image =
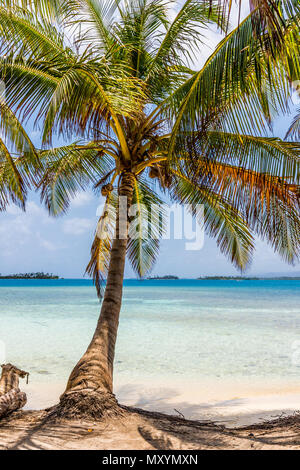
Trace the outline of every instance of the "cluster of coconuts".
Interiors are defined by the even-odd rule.
[[[101,192],[102,196],[106,197],[107,196],[113,191],[113,185],[110,183],[105,185],[101,188]]]
[[[149,173],[149,177],[153,179],[158,178],[163,186],[169,188],[172,182],[172,177],[169,173],[166,167],[167,166],[163,166],[157,167],[159,166],[154,166],[150,168]]]

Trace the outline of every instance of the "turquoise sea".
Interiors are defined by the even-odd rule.
[[[189,280],[167,281],[148,281],[126,280],[124,288],[124,298],[117,347],[115,375],[119,384],[134,383],[177,382],[183,384],[211,381],[219,384],[232,382],[260,383],[271,386],[272,382],[284,388],[300,386],[300,281],[293,280],[233,281],[207,281]],[[89,343],[98,317],[100,306],[91,282],[86,280],[18,281],[0,280],[0,335],[2,359],[15,364],[31,373],[31,383],[65,383],[69,373]],[[4,347],[6,356],[2,358]]]

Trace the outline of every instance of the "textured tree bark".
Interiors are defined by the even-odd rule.
[[[66,389],[60,400],[60,404],[57,409],[56,414],[66,417],[87,416],[100,417],[106,414],[113,414],[121,412],[113,393],[113,367],[116,342],[122,298],[124,273],[128,235],[128,210],[132,202],[135,175],[127,171],[122,177],[118,196],[126,197],[125,212],[125,221],[120,220],[120,206],[117,214],[115,238],[113,242],[106,286],[100,315],[94,335],[88,348],[71,373]]]
[[[0,381],[0,418],[6,416],[10,413],[16,410],[22,408],[26,404],[27,400],[26,394],[20,391],[19,386],[19,381],[20,377],[23,378],[29,375],[28,373],[24,371],[17,368],[11,364],[1,365],[2,369],[2,373]]]
[[[20,389],[14,389],[0,397],[0,418],[4,417],[6,416],[12,412],[21,408],[24,407],[27,402],[27,398],[25,393],[20,391]]]

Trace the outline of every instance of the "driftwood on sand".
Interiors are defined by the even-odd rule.
[[[6,364],[1,366],[2,368],[2,373],[0,381],[0,418],[1,418],[16,410],[22,408],[26,404],[27,400],[26,394],[20,391],[19,386],[19,379],[27,377],[27,382],[28,380],[29,373],[19,369],[11,364]]]

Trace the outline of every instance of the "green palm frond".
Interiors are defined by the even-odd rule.
[[[299,215],[300,205],[300,186],[287,183],[279,177],[272,176],[229,165],[212,162],[203,162],[198,174],[193,175],[193,181],[197,186],[206,188],[207,191],[211,191],[218,195],[240,214],[249,228],[263,239],[266,239],[283,258],[290,263],[295,262],[300,256],[300,242],[299,237],[300,219]]]
[[[0,75],[6,86],[5,93],[5,97],[7,106],[15,110],[16,115],[24,122],[29,118],[39,116],[41,117],[45,115],[52,96],[59,82],[58,78],[46,72],[28,64],[12,62],[5,59],[0,61]]]
[[[179,10],[175,18],[168,28],[166,33],[163,37],[154,53],[154,57],[149,66],[147,80],[149,80],[152,74],[155,81],[157,77],[157,73],[169,66],[174,66],[174,64],[182,66],[194,60],[194,53],[199,52],[202,43],[205,39],[203,28],[207,28],[211,24],[218,22],[220,8],[218,8],[216,1],[211,2],[211,6],[197,0],[186,0],[183,5]],[[221,25],[225,28],[226,24]]]
[[[104,54],[109,54],[116,43],[116,39],[114,35],[112,26],[114,17],[119,5],[120,0],[105,0],[101,1],[95,0],[65,0],[63,8],[68,24],[77,26],[79,21],[85,31],[82,37],[83,43],[90,44],[92,43],[95,49]]]
[[[294,16],[299,10],[299,5],[298,0],[288,0],[284,2],[275,2],[267,0],[249,0],[248,4],[251,11],[257,10],[258,14],[257,21],[259,21],[273,38],[275,40],[280,44],[282,37],[282,15]],[[221,22],[225,18],[230,18],[233,4],[233,0],[218,0],[220,11],[219,17]],[[240,18],[242,6],[246,3],[244,0],[237,0],[235,2],[238,6],[239,11],[238,16]],[[203,0],[210,6],[215,2],[212,0]]]
[[[108,272],[112,242],[115,230],[117,206],[117,194],[113,191],[107,196],[102,214],[99,219],[93,243],[91,249],[91,258],[85,272],[92,278],[97,290],[98,297],[102,298],[102,283]]]
[[[157,188],[182,203],[204,205],[204,227],[236,266],[243,269],[250,263],[253,250],[253,232],[263,237],[290,263],[299,257],[299,143],[267,137],[274,118],[280,111],[289,112],[291,84],[300,78],[299,36],[300,20],[299,1],[253,0],[250,15],[234,30],[228,32],[201,70],[193,71],[192,59],[202,43],[204,27],[213,23],[225,29],[232,0],[189,0],[181,2],[174,20],[170,19],[171,6],[164,0],[0,0],[0,77],[6,86],[6,101],[0,105],[0,129],[4,135],[0,147],[0,210],[11,201],[24,207],[28,186],[38,178],[42,199],[53,216],[65,212],[77,191],[86,189],[91,184],[105,196],[109,194],[106,207],[100,219],[87,271],[93,278],[100,296],[102,278],[106,276],[115,224],[112,214],[106,209],[117,207],[117,184],[128,171],[136,175],[133,197],[137,216],[131,222],[127,253],[133,269],[141,278],[148,273],[157,257],[164,220]],[[24,129],[28,121],[41,130],[44,150],[36,152]],[[295,141],[300,132],[297,117],[288,133]],[[66,145],[59,148],[49,148],[58,136]],[[107,224],[109,236],[101,237]],[[66,144],[80,138],[78,143]]]
[[[5,210],[8,203],[11,202],[18,205],[24,210],[27,193],[28,183],[21,174],[17,166],[15,159],[11,155],[7,147],[1,138],[0,141],[0,211]]]
[[[159,41],[163,31],[165,31],[168,25],[167,4],[164,0],[134,0],[130,2],[124,2],[120,4],[120,21],[115,26],[115,33],[121,46],[118,59],[124,60],[128,63],[133,75],[144,79],[147,74],[148,66],[152,59],[153,47]]]
[[[144,181],[140,181],[136,180],[133,195],[133,203],[131,216],[133,217],[129,229],[129,237],[127,253],[133,269],[140,277],[144,277],[152,268],[158,256],[160,240],[165,227],[164,218],[165,214],[162,201],[149,185]]]
[[[10,10],[18,9],[22,8],[24,10],[30,11],[48,18],[50,20],[56,20],[59,16],[62,11],[62,7],[65,0],[0,0],[0,5]]]
[[[279,109],[287,111],[286,99],[290,95],[287,83],[287,70],[280,61],[281,48],[274,49],[274,45],[265,35],[265,30],[255,22],[256,30],[253,30],[253,19],[258,12],[254,12],[250,15],[220,43],[201,70],[195,74],[176,90],[165,103],[165,112],[174,124],[172,130],[169,152],[170,158],[181,132],[193,130],[197,127],[205,132],[212,123],[225,131],[248,133],[263,131],[275,112]],[[299,45],[296,45],[295,53],[298,53]],[[289,50],[290,57],[294,51]],[[287,32],[290,23],[287,21]]]
[[[300,148],[298,143],[285,142],[278,139],[228,134],[212,132],[207,134],[205,139],[187,143],[185,152],[189,153],[189,158],[182,158],[180,164],[181,172],[187,176],[200,187],[205,187],[217,194],[225,200],[241,214],[250,228],[260,236],[268,241],[281,255],[284,259],[291,263],[298,259],[300,251],[300,240],[297,234],[297,228],[300,222],[299,212],[300,206]]]
[[[293,138],[294,140],[299,142],[300,140],[300,111],[294,118],[292,123],[288,130],[287,135],[286,133],[286,138]]]
[[[50,103],[44,125],[44,142],[50,141],[54,132],[63,133],[70,139],[75,132],[82,135],[90,134],[91,129],[98,129],[112,120],[115,126],[119,124],[117,113],[121,106],[123,115],[134,117],[139,111],[139,102],[141,98],[141,93],[139,93],[138,83],[133,79],[124,76],[107,75],[104,71],[101,75],[85,66],[78,66],[70,69],[61,77],[53,94]]]
[[[41,167],[35,148],[29,137],[20,122],[10,108],[4,103],[4,97],[0,98],[0,129],[2,138],[0,140],[0,210],[4,210],[10,201],[18,205],[24,210],[28,190],[31,184],[35,184],[40,173]]]
[[[61,54],[67,62],[70,49],[66,54],[65,45],[65,39],[63,34],[49,21],[38,18],[36,14],[22,8],[9,9],[0,6],[0,28],[2,37],[5,39],[5,44],[1,47],[9,51],[12,47],[15,53],[19,51],[24,55],[34,54],[36,57],[43,56],[44,60],[48,57],[48,60],[57,58]]]
[[[71,199],[74,198],[78,191],[86,189],[91,183],[96,182],[106,174],[111,168],[111,160],[105,154],[105,149],[95,145],[92,143],[88,145],[81,145],[74,143],[67,146],[41,151],[39,155],[45,168],[43,177],[40,183],[41,191],[41,197],[51,214],[56,216],[64,212],[68,209]]]
[[[300,144],[296,142],[292,142],[284,141],[278,138],[237,134],[213,131],[206,134],[205,137],[196,133],[186,138],[185,145],[178,147],[179,154],[188,155],[188,164],[191,165],[191,171],[197,171],[197,166],[199,162],[204,161],[208,164],[221,163],[229,164],[263,174],[279,177],[292,184],[300,184]],[[185,166],[185,159],[178,160],[178,164]]]
[[[31,140],[25,130],[16,116],[12,111],[5,103],[6,102],[0,100],[0,129],[4,140],[8,142],[11,149],[15,153],[21,157],[23,162],[29,167],[35,170],[39,168],[40,164],[38,159],[36,150]]]
[[[236,207],[243,206],[247,207],[246,212],[254,210],[258,211],[261,204],[269,209],[270,205],[277,200],[284,202],[286,205],[292,207],[297,204],[298,195],[300,186],[286,183],[284,180],[276,176],[271,176],[265,173],[261,173],[235,166],[213,162],[209,163],[206,162],[199,166],[200,181],[207,184],[215,191],[231,202]],[[198,180],[196,174],[194,179]]]
[[[220,195],[211,189],[193,182],[183,174],[175,170],[171,170],[175,177],[175,181],[170,189],[171,194],[174,200],[182,204],[190,204],[192,212],[196,212],[197,205],[203,205],[204,209],[204,220],[197,221],[203,224],[206,231],[210,236],[214,237],[222,253],[229,257],[231,261],[238,269],[245,269],[251,261],[254,247],[254,239],[246,221],[240,212],[229,203]]]

